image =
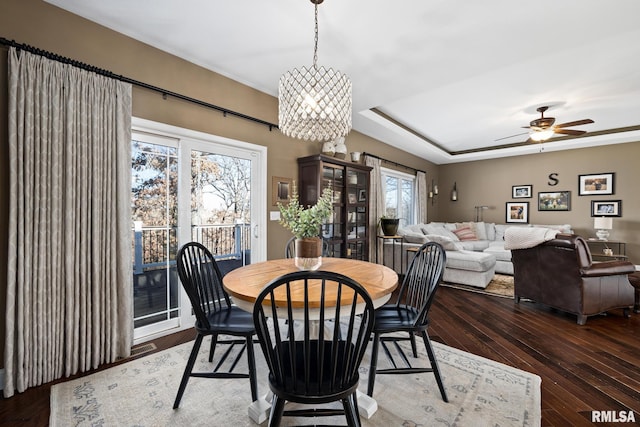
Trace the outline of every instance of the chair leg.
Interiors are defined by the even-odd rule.
[[[353,394],[343,399],[342,400],[344,410],[347,421],[347,425],[350,427],[360,427],[360,420],[357,411],[357,404],[355,400],[355,392]]]
[[[269,427],[278,427],[280,424],[283,416],[285,403],[287,402],[283,399],[274,394],[273,396],[272,403],[271,411],[269,421]]]
[[[258,398],[258,387],[257,385],[255,355],[253,344],[253,338],[251,335],[246,337],[247,355],[249,375],[250,384],[252,399],[254,403]]]
[[[448,402],[448,400],[444,386],[442,381],[438,364],[431,344],[430,339],[426,331],[423,331],[422,334],[425,345],[430,362],[442,397],[444,402]]]
[[[196,338],[190,355],[186,366],[183,375],[176,398],[174,402],[173,409],[177,409],[179,405],[187,384],[195,363],[202,342],[204,335],[198,334]]]
[[[380,342],[380,333],[374,333],[372,345],[372,350],[368,381],[368,387],[367,394],[372,397],[375,381],[376,372],[377,368],[378,350]]]
[[[417,349],[415,334],[413,331],[409,333],[410,335],[410,339],[413,355],[414,358],[418,358]]]
[[[212,334],[211,337],[211,343],[209,355],[209,362],[212,362],[217,342],[217,334]]]

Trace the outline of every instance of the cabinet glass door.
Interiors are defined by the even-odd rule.
[[[326,251],[325,256],[334,257],[341,257],[343,253],[343,243],[342,239],[344,224],[342,213],[344,194],[342,194],[344,186],[344,169],[325,164],[322,169],[322,189],[329,188],[333,190],[333,216],[322,226],[322,236],[326,243]]]
[[[367,225],[368,215],[368,174],[359,170],[347,168],[347,180],[345,188],[347,193],[346,208],[346,257],[355,259],[364,260],[368,260],[368,229]]]

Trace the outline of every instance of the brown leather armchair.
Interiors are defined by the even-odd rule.
[[[627,275],[635,271],[634,265],[627,261],[593,262],[588,246],[582,237],[576,235],[558,234],[556,238],[528,249],[512,249],[512,260],[514,268],[514,289],[515,302],[519,303],[520,298],[526,298],[566,312],[577,314],[578,325],[584,325],[588,316],[599,314],[614,309],[623,308],[625,317],[630,317],[630,308],[634,303],[634,289],[629,282]]]

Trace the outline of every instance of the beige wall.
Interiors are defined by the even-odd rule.
[[[438,200],[439,210],[437,219],[453,221],[472,220],[475,214],[474,206],[491,206],[483,215],[485,221],[505,223],[505,203],[509,201],[529,201],[530,224],[571,224],[577,234],[587,237],[595,237],[591,207],[591,200],[622,200],[622,218],[614,218],[610,239],[626,241],[628,258],[636,264],[640,264],[640,200],[638,189],[640,174],[638,163],[640,156],[640,142],[534,154],[529,155],[440,166],[440,187],[442,195]],[[578,174],[615,172],[615,194],[604,196],[578,196]],[[537,211],[537,192],[571,191],[571,202],[570,211],[561,212]],[[524,185],[533,184],[533,199],[511,199],[512,185]],[[455,180],[459,196],[457,202],[451,202],[448,196]],[[553,173],[557,173],[558,184],[554,186],[549,185],[549,175]]]
[[[111,71],[142,82],[191,97],[273,123],[277,123],[277,99],[105,28],[38,0],[2,0],[0,19],[0,37],[23,43]],[[285,137],[277,130],[269,131],[268,127],[238,118],[224,117],[221,113],[186,102],[170,98],[164,101],[160,94],[142,88],[133,88],[133,114],[138,117],[239,140],[268,147],[267,184],[263,190],[267,192],[268,210],[276,210],[271,204],[271,176],[297,177],[296,158],[320,152],[320,144],[305,143]],[[0,242],[7,242],[9,162],[8,164],[6,48],[0,46],[0,175]],[[431,163],[381,143],[357,132],[352,132],[345,140],[350,151],[364,151],[420,169],[432,171],[436,169]],[[269,221],[267,230],[269,258],[279,258],[290,233],[276,222]],[[7,247],[0,244],[0,310],[4,314],[5,300]],[[0,353],[4,346],[4,317],[0,316]]]
[[[578,174],[616,171],[616,195],[597,199],[623,199],[623,217],[615,220],[612,238],[627,240],[632,262],[640,263],[640,200],[634,187],[639,180],[637,161],[640,156],[640,143],[585,149],[448,165],[439,167],[353,131],[346,140],[350,151],[365,151],[427,172],[439,185],[440,193],[434,206],[429,205],[429,219],[434,220],[469,220],[473,218],[475,205],[488,205],[493,208],[484,212],[484,220],[504,223],[504,205],[510,198],[513,184],[532,184],[535,197],[539,191],[568,190],[572,192],[572,207],[570,212],[537,212],[534,198],[530,200],[530,222],[535,223],[571,223],[579,234],[593,236],[592,221],[589,213],[591,197],[577,196]],[[277,122],[277,99],[121,35],[38,0],[2,0],[2,12],[0,16],[0,36],[56,53],[156,86],[192,97],[271,122]],[[319,145],[294,141],[261,125],[231,117],[224,118],[220,113],[171,98],[164,100],[155,92],[133,88],[133,111],[135,116],[261,145],[268,147],[267,200],[271,200],[271,176],[296,176],[295,158],[320,152]],[[0,59],[0,242],[7,242],[8,204],[8,175],[6,51],[3,47]],[[268,258],[279,258],[289,234],[277,222],[269,222],[267,233],[269,241]],[[0,311],[4,313],[5,300],[7,247],[0,244]],[[448,196],[454,181],[458,184],[459,202],[451,202]],[[547,175],[558,172],[559,185],[552,187],[547,184]],[[4,317],[0,317],[0,351],[4,348]]]

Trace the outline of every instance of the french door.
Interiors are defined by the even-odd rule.
[[[190,303],[177,277],[176,250],[187,241],[198,241],[210,249],[224,272],[249,263],[266,259],[266,191],[264,187],[266,168],[266,149],[260,146],[134,118],[132,137],[132,186],[134,322],[134,340],[138,342],[194,326]]]

